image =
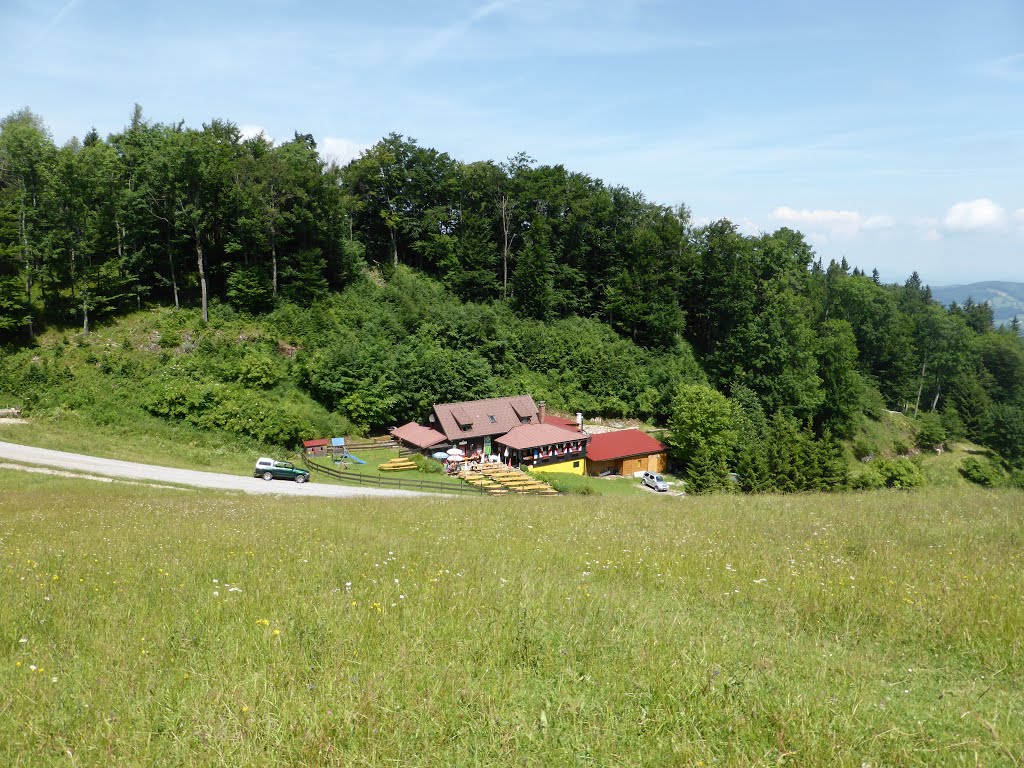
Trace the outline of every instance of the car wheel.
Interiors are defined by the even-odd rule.
[[[300,484],[305,482],[307,478],[305,475],[299,475],[294,478],[295,483],[300,483]]]
[[[263,473],[263,479],[269,481],[273,479],[273,474],[269,471],[267,471]]]

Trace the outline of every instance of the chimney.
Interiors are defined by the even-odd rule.
[[[582,432],[583,424],[583,416],[582,412],[576,412],[576,421],[578,430]]]
[[[538,404],[539,413],[538,418],[540,423],[544,423],[546,414],[546,405],[545,401],[540,401]]]

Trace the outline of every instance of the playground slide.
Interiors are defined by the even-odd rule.
[[[358,464],[365,465],[367,462],[361,459],[356,456],[346,452],[342,456],[343,460],[344,459],[350,460]]]

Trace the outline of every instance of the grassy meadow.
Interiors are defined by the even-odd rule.
[[[0,483],[0,765],[776,765],[1010,765],[1024,760],[1024,493],[971,491],[780,497],[424,498],[317,502],[103,484],[7,471]]]

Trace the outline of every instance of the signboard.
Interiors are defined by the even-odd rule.
[[[484,455],[490,455],[492,451],[491,450],[491,438],[488,436],[484,437],[483,450]]]

